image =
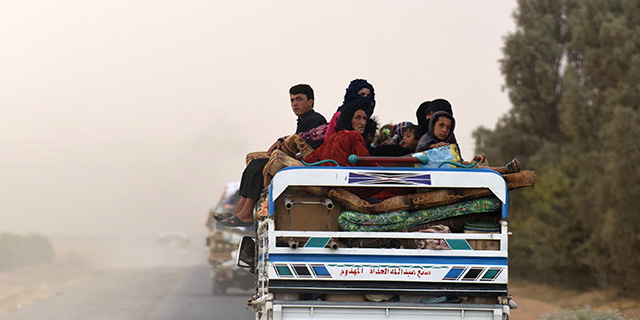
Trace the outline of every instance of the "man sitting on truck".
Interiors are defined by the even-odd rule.
[[[235,210],[231,213],[215,215],[215,218],[222,224],[231,227],[251,226],[253,223],[253,218],[252,213],[263,187],[263,169],[270,158],[261,158],[259,159],[254,159],[248,164],[243,173],[239,190],[241,198]],[[294,113],[297,117],[297,122],[296,133],[304,132],[312,129],[327,123],[326,119],[321,114],[314,111],[314,93],[312,88],[307,84],[299,84],[289,88],[291,107]],[[285,138],[281,137],[268,150],[269,154],[280,147]],[[311,147],[317,148],[322,142],[317,143],[309,143]]]

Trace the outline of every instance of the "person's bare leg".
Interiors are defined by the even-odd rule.
[[[506,174],[515,173],[520,172],[520,165],[516,158],[508,162],[505,166],[499,167],[489,167],[481,165],[477,168],[487,168],[495,171],[503,175]]]
[[[241,211],[245,203],[247,198],[243,197],[242,196],[234,210],[232,212],[233,215],[236,216],[237,216],[240,211]]]
[[[257,199],[245,198],[246,200],[242,208],[238,213],[236,216],[242,221],[244,222],[248,222],[253,221],[253,211],[255,206],[257,202]]]
[[[506,167],[505,166],[501,167],[490,167],[481,165],[476,168],[490,169],[499,173],[502,175],[510,173]]]

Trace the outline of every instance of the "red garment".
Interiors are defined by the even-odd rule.
[[[329,122],[325,134],[325,140],[327,139],[336,132],[335,129],[336,125],[341,114],[341,111],[337,111],[332,117]]]
[[[351,130],[340,130],[335,133],[325,140],[323,144],[319,148],[307,155],[304,159],[305,162],[310,163],[328,159],[334,160],[341,166],[356,166],[349,163],[348,159],[350,155],[354,154],[358,156],[370,156],[365,144],[363,137],[357,131]],[[331,163],[326,163],[322,166],[335,166]]]
[[[311,163],[328,159],[332,159],[338,162],[339,166],[356,166],[348,162],[348,157],[352,154],[359,156],[370,156],[362,135],[353,130],[340,130],[332,135],[317,149],[304,158],[304,162]],[[346,188],[351,192],[364,199],[370,197],[375,198],[381,201],[391,197],[415,192],[415,188],[382,188],[360,187]],[[334,163],[326,163],[322,166],[334,166]],[[369,166],[379,166],[376,162]]]

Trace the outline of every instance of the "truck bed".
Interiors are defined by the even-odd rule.
[[[508,225],[507,221],[508,195],[507,183],[499,173],[484,169],[364,168],[286,168],[277,173],[272,182],[268,194],[268,215],[258,220],[256,231],[256,259],[257,285],[256,294],[250,302],[256,311],[257,319],[345,319],[351,315],[361,319],[507,319],[509,312],[508,274]],[[494,211],[497,230],[487,233],[464,233],[460,230],[449,233],[384,231],[341,231],[336,220],[343,211],[340,203],[334,203],[327,197],[295,194],[298,187],[328,188],[379,187],[434,189],[485,189],[500,202]],[[437,249],[421,246],[417,243],[443,243]],[[370,295],[380,295],[388,298],[370,302]],[[431,297],[442,298],[442,303],[426,303]]]

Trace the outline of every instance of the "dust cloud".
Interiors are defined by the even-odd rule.
[[[0,71],[0,233],[43,234],[57,246],[86,245],[100,263],[116,266],[166,264],[181,254],[154,242],[164,232],[184,232],[189,236],[194,253],[204,248],[207,211],[216,204],[227,182],[240,180],[246,152],[266,150],[276,138],[294,132],[296,120],[290,109],[288,89],[297,83],[308,83],[315,89],[315,109],[329,119],[341,103],[345,88],[352,79],[365,78],[376,87],[376,114],[382,123],[413,120],[419,103],[441,97],[451,100],[456,116],[456,134],[467,159],[473,152],[471,132],[480,125],[491,127],[509,107],[507,93],[502,91],[499,64],[503,37],[515,27],[511,16],[517,1],[485,3],[469,0],[454,3],[417,1],[397,2],[378,1],[346,3],[342,1],[302,2],[291,1],[227,3],[195,0],[191,3],[119,0],[103,2],[25,0],[0,2],[0,19],[6,32],[0,35],[4,50]]]
[[[189,243],[173,243],[161,242],[160,237],[154,238],[142,236],[129,235],[120,237],[108,236],[62,236],[52,237],[52,241],[59,252],[72,253],[74,258],[82,262],[87,268],[97,271],[105,271],[123,269],[169,267],[186,267],[207,264],[207,250],[204,237],[189,237]]]
[[[208,231],[205,224],[209,209],[216,205],[228,181],[238,180],[244,165],[244,154],[231,152],[217,152],[225,147],[211,140],[211,146],[133,145],[79,145],[52,146],[41,144],[24,145],[6,152],[0,173],[4,182],[0,188],[3,215],[0,232],[23,234],[36,233],[46,236],[58,250],[73,249],[80,252],[98,268],[159,266],[206,263],[205,240]],[[184,232],[191,242],[185,248],[174,248],[157,244],[158,237],[167,232]],[[31,157],[21,158],[23,151],[28,151]]]

